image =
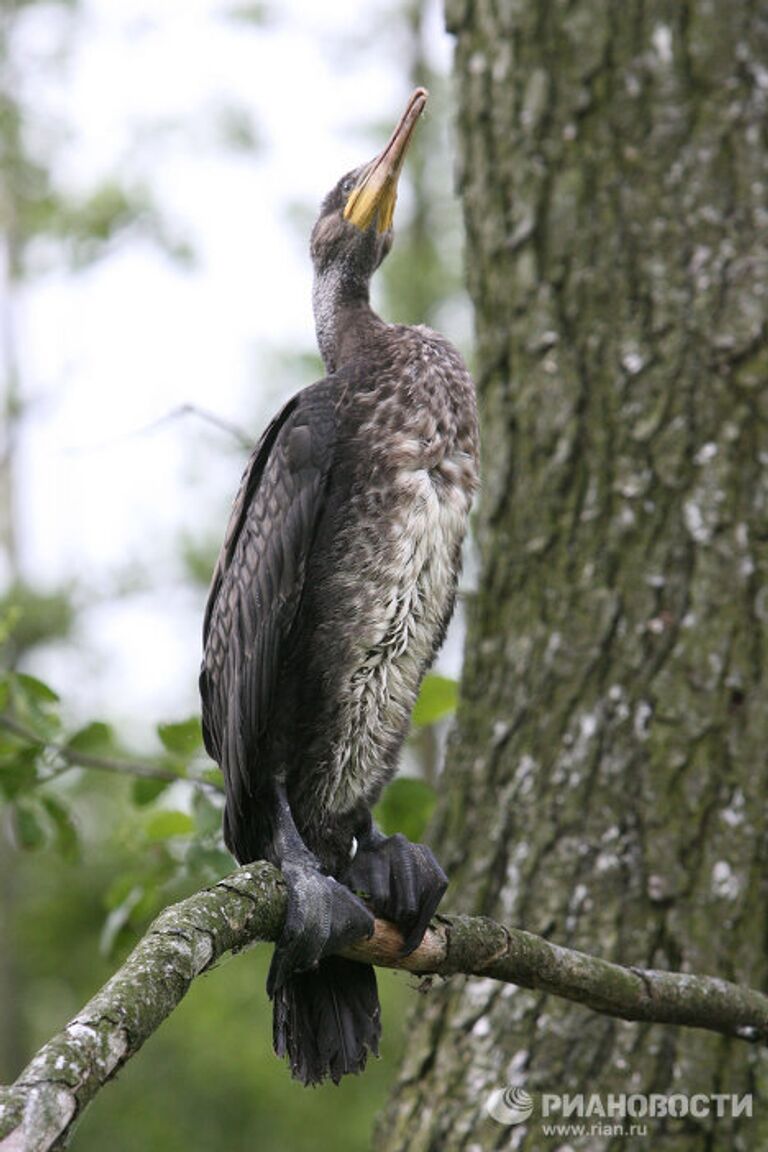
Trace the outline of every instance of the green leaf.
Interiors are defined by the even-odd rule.
[[[114,904],[104,923],[100,940],[100,949],[103,955],[110,956],[115,948],[119,938],[129,923],[133,913],[144,897],[144,888],[139,884],[134,884],[124,894],[119,903]]]
[[[158,736],[166,749],[173,754],[187,758],[199,751],[203,744],[201,724],[199,716],[195,715],[184,721],[175,723],[161,724],[157,727]]]
[[[0,790],[7,800],[13,800],[20,794],[33,788],[38,783],[37,760],[42,746],[36,744],[22,747],[17,746],[10,751],[6,751],[0,758]]]
[[[399,831],[412,841],[417,842],[421,840],[428,821],[436,803],[435,789],[419,778],[399,777],[388,786],[374,812],[375,819],[387,836]]]
[[[14,815],[14,826],[19,845],[24,849],[32,851],[41,847],[45,841],[45,835],[36,810],[33,806],[20,800],[15,806]]]
[[[22,673],[16,673],[15,678],[17,685],[29,701],[42,705],[57,704],[60,698],[48,685],[35,677]]]
[[[144,807],[151,803],[167,789],[171,784],[167,781],[140,777],[133,780],[132,787],[132,797],[134,804],[138,807]]]
[[[126,872],[122,872],[113,882],[109,887],[104,898],[104,902],[107,909],[113,910],[120,906],[132,890],[140,883],[140,879],[136,873]]]
[[[46,794],[41,797],[41,801],[50,819],[54,829],[56,846],[61,855],[68,860],[76,860],[79,856],[79,840],[78,831],[68,808],[56,797]]]
[[[421,690],[412,714],[412,723],[414,727],[422,727],[432,725],[445,717],[454,713],[456,709],[458,697],[458,686],[457,682],[449,678],[431,673],[424,679]]]
[[[106,754],[115,750],[114,732],[108,724],[98,721],[93,721],[78,731],[67,741],[66,750],[70,753],[84,753],[92,755]]]
[[[12,677],[10,683],[10,691],[9,708],[12,714],[26,727],[32,730],[41,740],[50,741],[60,733],[61,722],[56,707],[59,697],[49,686],[38,679],[29,675],[16,673]]]
[[[193,808],[197,831],[202,838],[216,835],[220,832],[222,821],[222,811],[221,807],[213,803],[209,796],[198,790],[193,797]]]
[[[190,845],[185,857],[185,867],[191,873],[200,878],[200,882],[212,882],[231,871],[233,865],[232,858],[223,850],[193,841]]]
[[[146,836],[152,842],[157,842],[176,837],[189,835],[194,829],[194,820],[189,814],[178,811],[164,810],[152,814],[146,823]]]
[[[155,917],[162,909],[167,902],[163,897],[162,885],[171,873],[172,869],[170,856],[164,862],[144,884],[142,897],[137,903],[133,912],[132,923],[139,925]]]

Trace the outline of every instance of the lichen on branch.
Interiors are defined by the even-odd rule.
[[[66,1147],[73,1125],[93,1097],[137,1051],[181,1001],[193,981],[226,954],[260,941],[274,941],[281,931],[287,895],[278,870],[261,862],[239,868],[216,884],[163,911],[115,975],[61,1031],[40,1049],[14,1084],[0,1089],[0,1152],[45,1152]],[[401,957],[402,938],[394,925],[377,920],[374,936],[347,951],[350,958],[420,974],[481,976],[545,991],[617,1018],[696,1027],[768,1044],[768,996],[712,977],[622,967],[483,917],[437,916],[415,953]]]

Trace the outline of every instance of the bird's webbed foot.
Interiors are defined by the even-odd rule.
[[[361,895],[377,915],[398,925],[404,936],[403,955],[407,955],[417,947],[447,888],[448,879],[428,846],[411,843],[402,833],[386,837],[372,826],[365,836],[360,838],[355,854],[339,878],[344,885]]]
[[[288,889],[287,911],[282,932],[276,944],[267,980],[267,992],[271,998],[292,976],[316,967],[322,958],[340,951],[353,942],[372,935],[374,927],[373,915],[356,896],[340,883],[305,861],[282,863],[282,874]]]
[[[333,878],[322,871],[318,860],[309,850],[298,832],[291,809],[284,779],[278,777],[274,783],[274,800],[272,815],[274,829],[270,857],[280,868],[287,888],[287,907],[282,931],[274,950],[267,981],[267,992],[271,997],[294,976],[317,967],[321,959],[343,949],[354,941],[370,937],[374,928],[373,916],[360,899]]]

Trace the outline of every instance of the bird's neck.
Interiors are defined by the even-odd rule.
[[[324,273],[316,274],[313,287],[313,306],[317,341],[327,372],[331,374],[359,356],[375,336],[385,325],[370,306],[367,284],[352,287],[345,284],[338,268],[333,266]]]

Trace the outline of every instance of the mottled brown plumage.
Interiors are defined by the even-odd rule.
[[[329,375],[290,400],[263,434],[244,475],[215,573],[206,614],[201,688],[206,746],[224,771],[227,790],[224,838],[239,861],[265,857],[281,867],[289,889],[288,913],[267,986],[275,1001],[275,1045],[304,1083],[359,1070],[379,1039],[378,1003],[372,969],[331,959],[333,951],[372,930],[372,910],[400,924],[409,950],[416,946],[445,889],[446,879],[428,848],[381,835],[371,823],[370,809],[393,774],[421,681],[444,636],[453,605],[467,518],[477,479],[477,427],[473,384],[458,353],[444,338],[426,328],[388,325],[375,315],[368,302],[369,279],[390,248],[394,187],[408,139],[427,94],[418,90],[387,148],[374,161],[343,178],[326,199],[313,232],[314,302],[318,340]]]

